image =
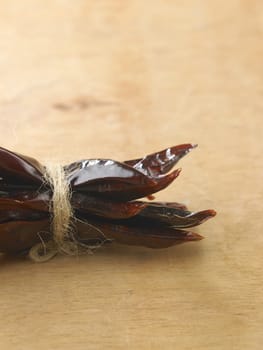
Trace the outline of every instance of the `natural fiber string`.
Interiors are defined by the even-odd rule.
[[[52,213],[52,224],[53,240],[46,243],[42,241],[41,243],[37,244],[30,249],[29,255],[32,260],[39,262],[45,261],[50,259],[59,252],[71,255],[78,255],[78,244],[75,242],[73,232],[72,223],[74,216],[70,202],[71,196],[71,191],[70,186],[66,178],[63,166],[56,164],[49,164],[46,168],[46,172],[44,176],[45,181],[49,184],[53,192],[52,202],[50,204],[50,213]]]

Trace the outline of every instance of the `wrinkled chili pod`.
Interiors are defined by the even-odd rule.
[[[202,223],[215,215],[215,210],[205,210],[198,212],[191,212],[181,203],[154,202],[138,200],[144,197],[152,198],[153,194],[165,188],[173,182],[180,173],[180,169],[170,171],[179,160],[196,146],[191,144],[183,144],[137,159],[120,162],[109,159],[91,159],[83,160],[64,166],[65,174],[71,189],[71,204],[74,215],[73,223],[74,229],[74,239],[87,247],[96,245],[106,241],[132,245],[138,245],[153,248],[164,248],[181,243],[200,240],[202,236],[187,229]],[[52,240],[51,222],[53,214],[50,210],[52,198],[52,187],[44,181],[45,167],[34,159],[0,148],[0,252],[11,253],[19,253],[29,251],[31,247],[38,243]]]

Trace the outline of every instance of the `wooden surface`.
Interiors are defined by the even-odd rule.
[[[39,349],[211,349],[262,349],[263,298],[262,291],[263,238],[262,225],[263,192],[262,188],[263,48],[263,5],[261,0],[242,1],[226,0],[149,1],[103,0],[97,1],[37,0],[0,0],[0,124],[2,146],[45,160],[54,159],[65,161],[87,157],[108,157],[122,160],[143,155],[171,145],[187,142],[199,143],[199,148],[182,161],[183,172],[172,187],[160,194],[157,198],[185,202],[193,209],[216,208],[219,216],[196,230],[207,238],[201,242],[159,251],[114,245],[98,251],[95,255],[75,258],[59,257],[45,264],[35,264],[28,260],[0,257],[0,348],[10,350]]]

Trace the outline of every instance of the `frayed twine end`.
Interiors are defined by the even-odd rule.
[[[49,184],[53,192],[53,195],[49,210],[52,215],[51,229],[53,234],[53,239],[47,242],[42,241],[42,242],[35,245],[29,250],[29,257],[36,262],[44,262],[49,260],[55,256],[58,253],[75,256],[81,254],[86,253],[90,254],[96,247],[87,246],[77,241],[74,236],[74,230],[73,223],[75,219],[70,200],[71,198],[71,192],[70,185],[67,180],[63,166],[56,164],[50,164],[46,167],[46,171],[44,177],[45,182]]]

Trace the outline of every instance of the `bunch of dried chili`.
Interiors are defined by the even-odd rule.
[[[167,187],[179,175],[180,170],[170,171],[175,164],[195,146],[191,144],[182,144],[138,159],[119,162],[109,159],[90,159],[79,161],[63,167],[66,177],[71,189],[71,205],[74,215],[74,239],[84,246],[93,247],[104,242],[109,242],[113,241],[124,244],[144,246],[152,248],[163,248],[185,242],[201,240],[203,236],[184,229],[198,225],[215,215],[215,210],[206,210],[198,212],[191,212],[182,204],[171,202],[138,201],[139,198],[147,197],[153,200],[153,194]],[[20,253],[29,251],[35,244],[52,240],[51,224],[53,215],[51,207],[53,193],[52,188],[48,183],[44,181],[45,167],[35,159],[0,148],[0,252],[13,253]]]

